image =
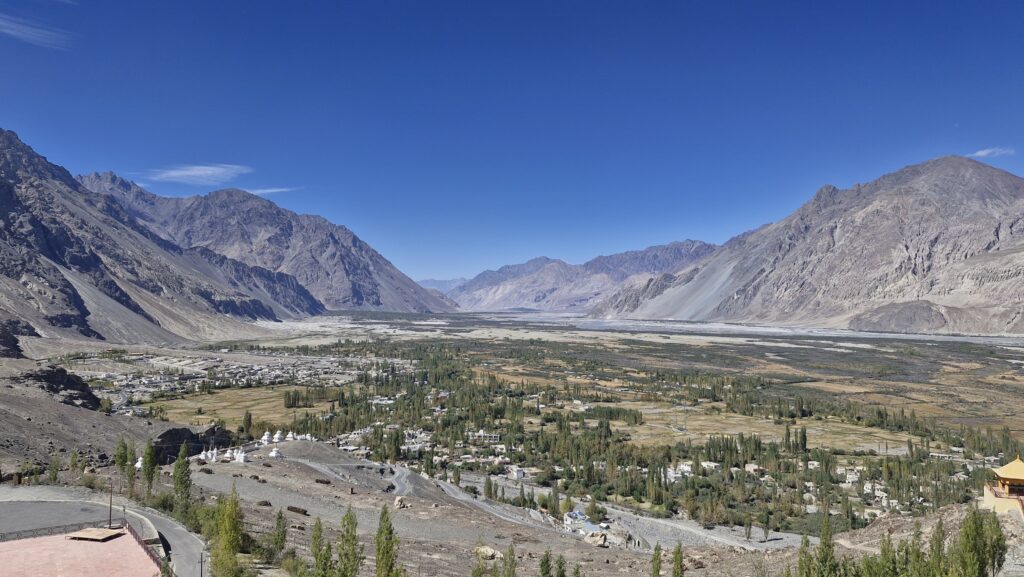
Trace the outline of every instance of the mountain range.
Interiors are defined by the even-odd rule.
[[[310,316],[334,309],[372,309],[429,312],[452,310],[443,299],[415,284],[351,232],[321,218],[296,215],[254,195],[238,191],[223,191],[186,199],[169,199],[152,195],[110,173],[77,179],[33,150],[10,131],[0,130],[0,354],[18,354],[17,337],[29,335],[105,339],[120,342],[160,344],[229,337],[252,329],[243,322]]]
[[[260,196],[232,188],[190,197],[160,197],[110,172],[75,176],[35,152],[12,132],[0,129],[0,357],[20,354],[19,336],[107,339],[116,342],[159,344],[231,338],[261,330],[250,322],[299,318],[340,310],[372,310],[421,313],[523,309],[578,312],[605,318],[666,319],[842,328],[895,332],[1024,334],[1024,179],[968,158],[946,157],[907,167],[867,183],[844,189],[825,185],[806,204],[782,220],[736,236],[720,246],[689,240],[596,258],[578,265],[543,257],[481,273],[471,279],[414,282],[350,230],[318,216],[295,214]]]
[[[450,289],[446,294],[465,311],[472,311],[524,309],[551,311],[587,311],[627,283],[668,271],[676,271],[709,255],[716,247],[705,242],[688,240],[606,256],[600,256],[580,265],[572,265],[561,260],[539,257],[522,264],[504,266],[496,270],[488,270]]]

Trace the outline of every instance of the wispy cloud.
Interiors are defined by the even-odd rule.
[[[5,14],[0,13],[0,34],[8,36],[27,43],[42,47],[54,49],[66,49],[70,38],[68,34],[62,31]]]
[[[151,170],[146,176],[151,180],[163,182],[172,182],[192,185],[213,186],[224,184],[243,174],[251,173],[253,169],[249,166],[230,164],[203,164],[199,165],[180,165],[162,169]]]
[[[969,154],[966,156],[973,158],[990,158],[1014,155],[1016,151],[1012,148],[1002,147],[993,147],[979,150]]]
[[[273,187],[269,188],[265,188],[247,189],[250,193],[258,195],[269,195],[274,194],[294,191],[300,189],[297,187]]]

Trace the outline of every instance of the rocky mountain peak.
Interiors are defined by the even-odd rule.
[[[49,180],[59,181],[72,188],[78,188],[77,182],[66,170],[49,162],[48,160],[22,141],[14,131],[0,129],[0,181],[6,181],[15,184],[19,184],[28,179]]]

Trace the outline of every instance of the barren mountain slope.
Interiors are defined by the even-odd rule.
[[[0,131],[0,322],[5,322],[10,334],[104,338],[120,342],[171,343],[190,338],[218,337],[242,326],[240,320],[276,319],[275,308],[310,314],[320,305],[307,294],[284,286],[278,291],[279,302],[266,303],[252,293],[266,294],[265,290],[238,282],[243,275],[260,277],[267,271],[238,271],[242,263],[212,262],[203,255],[189,254],[146,229],[109,197],[93,194],[81,187],[63,168],[52,164],[19,140],[13,132]],[[236,278],[228,283],[226,270],[234,270]],[[206,270],[200,274],[194,266],[203,261]]]
[[[826,185],[813,199],[787,218],[731,240],[709,258],[656,287],[630,287],[603,304],[597,314],[638,318],[704,320],[844,327],[867,330],[922,332],[1018,333],[1024,329],[1024,179],[967,158],[947,157],[902,169],[870,183],[842,190]]]
[[[236,189],[219,190],[206,195],[183,198],[166,198],[149,193],[133,183],[108,172],[79,176],[80,180],[86,188],[115,199],[129,212],[164,238],[186,248],[201,247],[248,264],[291,275],[330,310],[365,309],[404,312],[446,312],[452,310],[448,304],[407,277],[382,256],[345,227],[333,224],[320,216],[300,215],[281,208],[267,199]]]

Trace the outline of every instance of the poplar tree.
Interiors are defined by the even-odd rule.
[[[147,498],[151,495],[153,485],[158,465],[155,447],[151,439],[148,439],[143,454],[143,462],[142,473],[145,486],[145,494]]]
[[[314,562],[312,577],[333,577],[335,569],[331,544],[324,541],[321,521],[318,516],[315,521],[313,532],[313,537],[316,541],[313,554]]]
[[[220,501],[217,507],[217,531],[215,539],[215,545],[212,555],[212,566],[213,574],[217,577],[236,577],[240,575],[241,569],[238,563],[237,555],[240,551],[243,531],[243,517],[236,489],[233,485],[231,494]]]
[[[550,550],[545,550],[545,551],[540,560],[539,567],[539,577],[552,577],[552,565],[551,554]]]
[[[681,543],[677,543],[677,544],[673,551],[672,558],[672,577],[684,577],[685,572],[685,568]]]
[[[119,439],[114,452],[114,462],[119,471],[124,475],[126,471],[125,467],[128,459],[127,455],[128,449],[127,445],[123,437]]]
[[[358,543],[357,526],[357,519],[350,505],[341,521],[341,530],[337,544],[337,551],[338,559],[335,570],[335,577],[357,577],[364,560],[363,547]]]
[[[502,559],[501,577],[517,577],[517,561],[514,546],[511,542]]]
[[[189,514],[191,503],[191,489],[192,483],[190,475],[187,444],[183,441],[173,468],[174,496],[174,511],[180,520],[185,521]]]
[[[397,557],[400,541],[393,528],[388,508],[386,504],[381,510],[378,529],[375,538],[376,560],[375,577],[405,577],[405,569],[398,564]]]
[[[657,543],[654,548],[651,564],[651,577],[660,577],[661,573],[662,553],[662,549],[660,543]]]

